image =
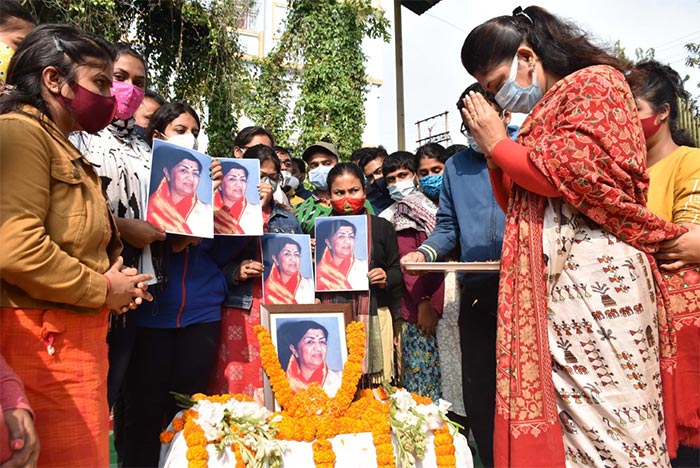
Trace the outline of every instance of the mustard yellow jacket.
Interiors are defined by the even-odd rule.
[[[64,136],[52,122],[45,118],[41,121],[18,112],[0,115],[0,306],[8,307],[68,310],[78,312],[96,312],[104,304],[107,291],[107,284],[103,274],[121,251],[118,234],[100,187],[100,180],[90,164]],[[38,116],[38,110],[26,106],[23,111]]]

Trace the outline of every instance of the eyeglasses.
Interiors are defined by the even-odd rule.
[[[291,160],[284,160],[286,161],[281,161],[281,165],[282,165],[286,167],[291,167],[292,163]]]
[[[471,137],[471,133],[469,127],[463,122],[461,125],[460,130],[461,134],[466,137],[469,138]],[[499,118],[503,119],[504,117],[504,113],[502,110],[499,114]]]
[[[277,182],[279,183],[281,179],[281,175],[279,174],[270,175],[261,173],[260,178],[261,182],[268,183],[273,182]]]
[[[466,123],[462,123],[460,129],[461,134],[466,137],[470,139],[471,135],[469,128],[464,124]]]

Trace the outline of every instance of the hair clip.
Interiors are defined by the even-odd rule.
[[[6,84],[0,84],[0,96],[8,95],[12,93],[12,92],[16,90],[16,88],[14,85],[10,85],[5,83]]]
[[[522,16],[526,18],[530,23],[531,25],[534,24],[534,23],[530,16],[526,13],[524,11],[521,6],[519,6],[514,9],[512,14],[516,17],[518,16]]]
[[[53,41],[56,48],[59,53],[65,53],[65,48],[63,47],[61,39],[59,38],[57,34],[53,34]]]

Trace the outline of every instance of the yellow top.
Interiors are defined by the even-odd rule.
[[[649,168],[650,182],[648,196],[648,208],[655,214],[666,220],[679,224],[684,222],[700,224],[700,148],[693,148],[682,146]]]

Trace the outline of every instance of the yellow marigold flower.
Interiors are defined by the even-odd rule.
[[[196,445],[198,446],[193,446],[188,448],[186,455],[188,460],[208,460],[209,455],[205,447],[200,445]]]

